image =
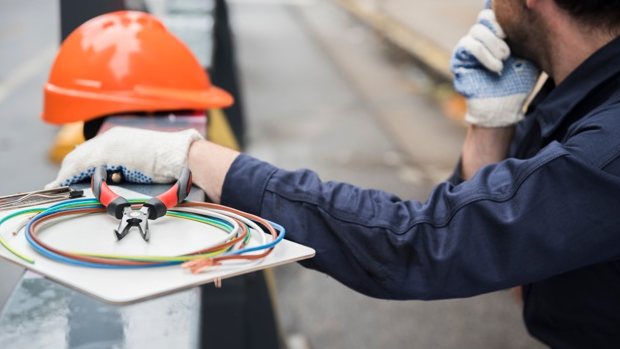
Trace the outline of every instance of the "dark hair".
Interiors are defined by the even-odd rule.
[[[591,29],[598,30],[606,30],[615,35],[620,35],[620,0],[554,0],[558,6],[566,11],[576,19]]]

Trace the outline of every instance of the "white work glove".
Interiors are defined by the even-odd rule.
[[[187,158],[190,144],[202,138],[198,131],[191,129],[178,132],[162,132],[124,127],[115,127],[102,134],[78,146],[64,158],[57,179],[45,186],[46,189],[70,185],[91,177],[96,167],[104,165],[108,171],[122,171],[124,180],[136,183],[166,183],[176,181],[183,167],[187,166]]]
[[[491,2],[487,2],[487,8],[481,11],[478,17],[478,22],[470,30],[468,34],[459,41],[452,55],[451,62],[451,68],[454,75],[454,88],[467,99],[467,113],[465,119],[468,123],[485,127],[499,127],[512,125],[522,120],[524,116],[522,109],[527,98],[534,88],[541,71],[531,62],[511,56],[510,50],[504,39],[507,37],[497,22],[493,11],[489,7]]]

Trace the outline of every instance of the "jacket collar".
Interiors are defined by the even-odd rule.
[[[545,84],[532,103],[533,117],[537,117],[541,130],[541,134],[544,139],[554,132],[576,106],[581,102],[594,90],[606,81],[620,73],[620,37],[617,37],[592,55],[578,67],[561,83],[556,88],[550,78]]]

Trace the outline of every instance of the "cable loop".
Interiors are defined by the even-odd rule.
[[[185,201],[175,208],[168,211],[167,216],[175,218],[186,219],[213,226],[227,233],[224,238],[203,249],[179,256],[153,256],[101,254],[64,251],[49,245],[40,236],[44,229],[42,223],[62,217],[90,213],[106,213],[105,207],[95,199],[80,199],[63,202],[47,208],[31,209],[19,211],[0,219],[0,226],[5,222],[15,217],[30,214],[35,214],[28,222],[25,228],[26,239],[32,248],[40,254],[53,260],[68,264],[85,267],[117,269],[127,269],[160,267],[180,264],[182,268],[188,269],[193,273],[198,273],[208,268],[216,267],[237,266],[232,261],[242,262],[246,265],[259,263],[272,252],[273,248],[284,238],[285,230],[279,225],[256,216],[225,206],[209,203]],[[16,256],[29,263],[34,263],[35,260],[16,251],[0,236],[0,244]],[[258,234],[262,243],[258,246],[248,247],[252,234]],[[129,201],[133,204],[143,204],[144,200],[134,199]],[[24,224],[20,224],[18,231]]]

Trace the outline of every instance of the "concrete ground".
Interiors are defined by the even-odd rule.
[[[425,200],[433,185],[448,176],[458,155],[464,132],[462,126],[447,119],[433,99],[427,94],[433,81],[403,53],[392,47],[340,7],[327,0],[300,1],[236,0],[230,2],[248,123],[248,153],[285,168],[312,168],[325,180],[346,181],[365,188],[377,188],[396,193],[404,199]],[[429,302],[376,300],[357,294],[324,275],[293,264],[276,268],[278,311],[283,335],[303,334],[314,348],[534,348],[541,346],[528,336],[523,327],[519,303],[509,291],[503,291],[466,299]],[[58,5],[56,1],[6,0],[0,3],[0,164],[0,195],[39,189],[56,175],[57,167],[47,161],[47,151],[58,128],[42,123],[38,117],[42,107],[42,91],[58,40]],[[21,270],[0,261],[0,302]]]

